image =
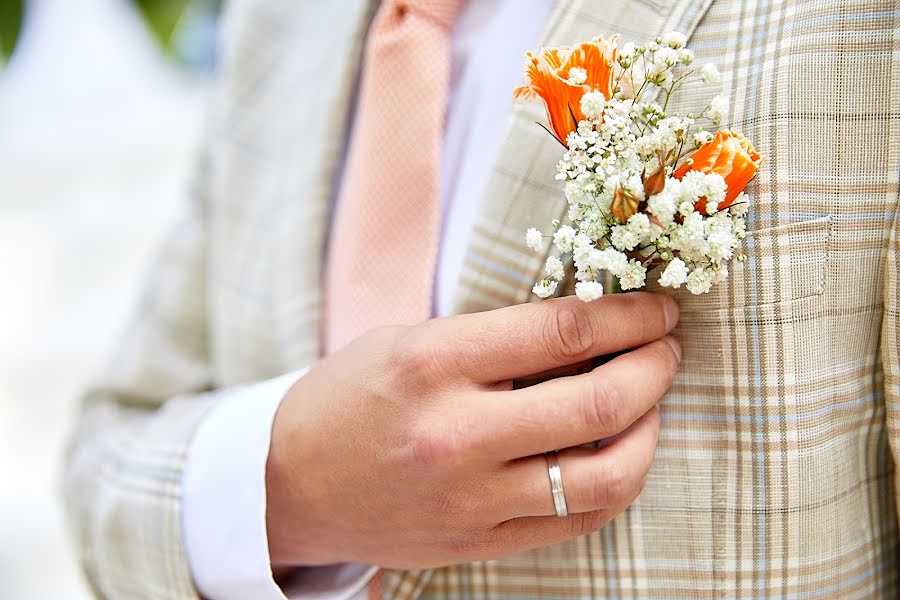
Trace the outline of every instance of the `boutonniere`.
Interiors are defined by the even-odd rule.
[[[643,47],[630,43],[617,47],[618,36],[595,39],[571,48],[549,48],[527,56],[526,84],[514,91],[515,98],[543,100],[550,126],[544,128],[565,147],[556,178],[562,182],[569,207],[567,222],[553,221],[550,235],[531,227],[526,234],[526,244],[536,251],[542,251],[549,237],[557,250],[545,262],[545,277],[535,284],[533,292],[544,299],[554,294],[569,262],[574,263],[577,296],[587,302],[603,294],[604,271],[612,275],[621,291],[644,287],[648,272],[659,267],[659,284],[673,289],[683,286],[696,295],[727,279],[730,260],[745,260],[741,252],[748,202],[743,190],[757,171],[762,158],[740,132],[725,128],[712,131],[702,126],[720,127],[725,117],[728,102],[722,95],[713,96],[702,113],[682,115],[667,110],[683,83],[696,78],[712,86],[720,83],[720,74],[714,64],[695,65],[684,35],[672,32]]]

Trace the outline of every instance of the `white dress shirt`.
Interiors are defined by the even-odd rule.
[[[286,595],[295,600],[364,600],[366,583],[378,568],[355,564],[305,568],[284,591],[272,579],[265,525],[265,469],[274,414],[288,388],[306,371],[299,371],[233,391],[201,424],[189,449],[183,482],[184,541],[195,584],[202,595],[213,600],[251,599],[284,600]],[[512,91],[523,79],[524,52],[535,47],[553,0],[471,0],[461,13],[452,33],[453,63],[441,167],[442,236],[435,280],[435,313],[439,316],[450,314],[463,264],[466,245],[512,106]]]

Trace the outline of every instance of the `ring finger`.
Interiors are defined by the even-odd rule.
[[[639,493],[652,462],[658,438],[659,424],[658,408],[654,407],[612,441],[597,449],[579,447],[562,450],[557,454],[569,513],[580,513],[627,506]],[[556,515],[551,489],[546,456],[540,455],[511,461],[499,474],[499,485],[501,489],[514,492],[505,494],[508,500],[505,519],[530,516]]]

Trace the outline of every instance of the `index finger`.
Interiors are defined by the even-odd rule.
[[[433,349],[444,363],[463,375],[478,383],[493,383],[527,376],[599,356],[638,347],[663,337],[674,328],[678,320],[678,305],[666,295],[641,292],[605,296],[588,304],[574,297],[567,297],[431,321],[431,340],[442,339],[441,347]]]

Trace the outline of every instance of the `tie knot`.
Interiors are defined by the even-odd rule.
[[[448,29],[452,28],[455,21],[466,0],[389,0],[397,10],[408,10],[420,16],[427,18],[436,22]]]

